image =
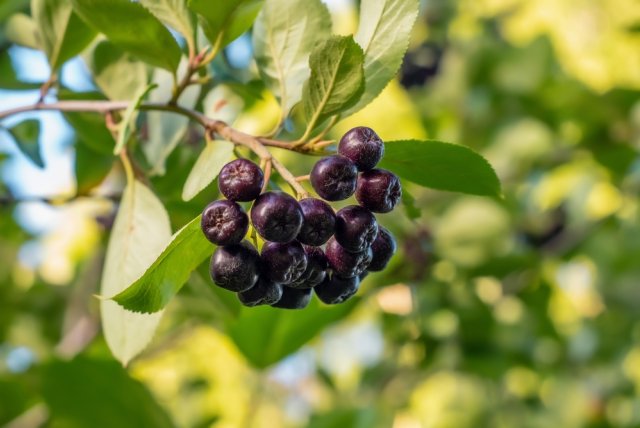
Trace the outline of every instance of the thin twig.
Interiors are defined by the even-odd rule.
[[[301,175],[303,176],[298,176],[295,178],[297,182],[301,182],[310,180],[310,175]]]
[[[287,142],[256,137],[237,130],[231,127],[223,121],[211,119],[199,112],[176,105],[157,103],[144,103],[139,106],[139,110],[165,111],[183,115],[200,124],[209,132],[217,134],[229,141],[247,147],[263,160],[270,160],[273,167],[288,184],[295,190],[299,197],[309,196],[306,190],[295,180],[295,176],[275,158],[271,154],[265,146],[277,147],[302,153],[313,153],[313,148],[295,147]],[[53,103],[39,103],[7,110],[0,113],[0,120],[19,113],[37,111],[85,112],[90,111],[106,114],[115,111],[126,109],[130,103],[126,101],[60,101]]]

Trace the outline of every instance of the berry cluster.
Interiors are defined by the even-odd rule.
[[[269,191],[262,193],[264,178],[262,170],[248,159],[237,159],[225,165],[219,176],[219,190],[227,199],[213,201],[203,210],[201,227],[207,239],[219,246],[211,257],[210,273],[215,285],[236,292],[240,301],[246,306],[267,305],[280,308],[301,309],[309,303],[313,291],[326,304],[341,303],[355,294],[363,277],[370,271],[382,271],[396,251],[396,243],[390,232],[378,224],[374,213],[389,213],[400,200],[402,191],[398,177],[389,171],[375,167],[384,154],[384,144],[374,131],[365,127],[356,127],[347,132],[340,141],[337,155],[325,157],[316,163],[310,174],[311,185],[320,197],[327,201],[345,200],[354,194],[359,205],[350,205],[335,212],[327,202],[316,198],[305,198],[299,201],[285,193]],[[244,239],[249,227],[249,217],[254,229],[265,241],[260,253],[251,243]],[[239,202],[253,202],[248,216]]]

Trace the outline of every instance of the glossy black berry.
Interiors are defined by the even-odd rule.
[[[305,271],[298,279],[289,285],[289,287],[296,288],[312,288],[322,282],[326,278],[327,261],[326,257],[322,249],[318,247],[304,246],[304,248],[307,258],[307,267]]]
[[[338,275],[342,277],[347,278],[358,276],[366,270],[372,258],[372,252],[370,247],[359,253],[353,253],[348,251],[343,247],[332,237],[327,243],[325,251],[329,267]]]
[[[358,276],[347,278],[343,278],[333,273],[331,276],[327,276],[324,281],[315,287],[314,290],[319,299],[326,304],[338,304],[343,302],[354,295],[358,291],[360,280]]]
[[[253,204],[250,214],[252,223],[257,232],[267,241],[278,242],[289,242],[295,239],[301,228],[303,221],[303,215],[300,206],[296,200],[288,194],[281,192],[267,192],[260,195]]]
[[[282,285],[269,281],[261,276],[255,285],[251,288],[245,291],[237,293],[239,299],[242,304],[246,306],[271,305],[278,302],[282,295]]]
[[[297,240],[306,245],[317,246],[323,245],[334,234],[335,228],[335,214],[332,208],[325,202],[319,199],[313,198],[306,198],[299,201],[303,216],[303,225],[298,235]]]
[[[374,212],[381,213],[391,212],[400,200],[402,193],[401,185],[397,176],[391,172],[383,169],[375,169],[363,172],[357,180],[356,198],[360,205]]]
[[[298,280],[305,271],[307,267],[307,257],[301,244],[296,241],[287,243],[266,242],[262,248],[261,254],[262,266],[262,272],[270,281],[286,285]]]
[[[369,271],[382,271],[387,265],[389,261],[396,251],[396,242],[392,234],[384,227],[380,227],[378,234],[371,247],[373,256],[371,261],[367,269]]]
[[[313,168],[310,175],[310,180],[313,187],[320,197],[326,200],[333,201],[344,200],[351,196],[355,191],[357,179],[357,169],[354,163],[346,157],[336,155],[323,158],[316,163]]]
[[[311,299],[312,293],[312,289],[296,289],[284,286],[282,296],[280,300],[276,303],[270,305],[277,308],[290,309],[302,309],[306,307],[309,303]]]
[[[211,257],[210,270],[211,277],[215,284],[223,288],[233,291],[238,292],[247,290],[254,286],[258,279],[260,258],[259,254],[252,244],[243,240],[240,244],[218,247]]]
[[[203,211],[201,219],[201,227],[206,238],[213,243],[220,246],[237,244],[241,242],[247,232],[249,223],[247,215],[238,203],[228,200],[218,200],[209,204]]]
[[[254,163],[246,159],[237,159],[226,164],[219,173],[218,180],[219,191],[228,199],[235,201],[251,201],[257,198],[260,194],[264,181],[264,176],[262,170]]]
[[[336,225],[335,238],[347,251],[354,252],[362,252],[374,242],[378,232],[378,224],[374,215],[367,209],[357,205],[351,205],[339,210],[336,215]]]
[[[338,153],[348,158],[357,166],[358,170],[363,171],[369,170],[375,167],[384,154],[384,144],[380,138],[371,128],[365,127],[355,127],[347,132],[341,139],[338,146]]]

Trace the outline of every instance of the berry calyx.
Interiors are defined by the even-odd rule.
[[[374,212],[381,213],[391,212],[400,200],[402,193],[401,185],[397,176],[391,172],[383,169],[375,169],[363,172],[357,180],[356,198],[360,205]]]
[[[222,247],[218,247],[211,257],[210,270],[210,274],[212,279],[215,284],[221,287],[232,291],[239,292],[247,290],[254,286],[258,280],[260,257],[254,246],[247,241],[242,241],[241,243]]]
[[[328,239],[334,234],[335,226],[335,214],[332,208],[325,202],[319,199],[313,198],[306,198],[299,201],[299,204],[302,210],[304,220],[300,231],[296,239],[305,245],[318,246],[325,244]]]
[[[355,294],[359,288],[360,280],[358,276],[356,276],[349,278],[342,278],[335,274],[330,275],[332,276],[327,276],[324,281],[315,287],[314,290],[319,299],[326,304],[338,304],[344,302]]]
[[[203,211],[201,219],[201,227],[206,238],[211,242],[217,245],[222,246],[236,244],[241,242],[247,232],[249,223],[247,215],[238,203],[228,200],[218,200],[209,204]]]
[[[266,242],[262,248],[261,256],[262,266],[262,273],[271,281],[285,285],[296,281],[305,271],[307,267],[307,257],[303,248],[299,242],[296,241],[288,243]]]
[[[384,144],[380,138],[371,128],[365,127],[355,127],[344,134],[339,143],[338,148],[338,153],[350,159],[357,167],[361,171],[365,171],[374,168],[384,155]]]
[[[371,246],[373,257],[367,268],[368,271],[382,271],[386,266],[396,251],[397,245],[393,236],[385,227],[380,227],[378,234]]]
[[[309,246],[303,246],[307,257],[307,267],[303,274],[295,281],[289,285],[289,287],[302,289],[313,288],[324,280],[326,276],[327,262],[326,256],[321,248]]]
[[[237,159],[226,164],[219,173],[218,180],[218,186],[220,191],[227,199],[235,201],[251,201],[257,198],[260,194],[264,181],[264,174],[258,165],[246,159]]]
[[[251,307],[261,305],[271,305],[279,301],[282,296],[282,285],[269,281],[261,276],[258,281],[254,286],[247,290],[237,293],[239,300],[243,305]]]
[[[372,252],[370,247],[359,253],[353,253],[348,251],[343,247],[332,237],[328,242],[326,246],[325,253],[330,268],[338,275],[344,278],[348,278],[357,276],[363,273],[367,268],[372,258]]]
[[[295,239],[301,229],[303,221],[303,215],[300,206],[296,200],[288,194],[281,192],[267,192],[260,195],[255,201],[250,211],[251,221],[257,232],[267,241],[286,243]]]
[[[355,192],[357,179],[357,167],[352,161],[345,157],[337,155],[333,155],[319,160],[314,166],[310,175],[310,179],[312,186],[319,196],[328,201],[335,201],[347,199]]]
[[[273,307],[285,309],[302,309],[306,307],[310,302],[312,293],[312,289],[296,289],[285,286],[284,285],[281,299],[277,302],[271,305]]]
[[[378,232],[378,224],[374,215],[367,209],[357,205],[351,205],[339,210],[336,215],[336,225],[335,238],[341,246],[350,252],[358,253],[363,251],[372,244],[376,237]]]

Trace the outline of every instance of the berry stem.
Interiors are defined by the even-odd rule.
[[[303,175],[301,176],[297,176],[296,179],[297,182],[301,182],[310,180],[310,175]]]

